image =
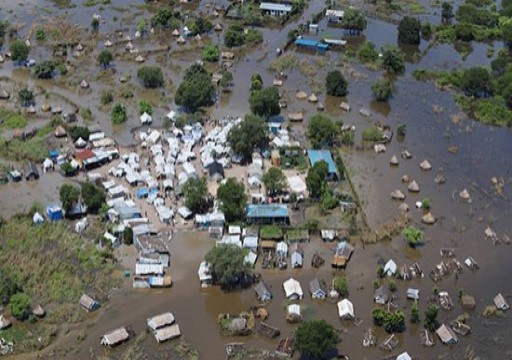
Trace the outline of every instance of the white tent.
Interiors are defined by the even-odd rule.
[[[287,257],[288,253],[288,245],[284,242],[279,242],[276,247],[276,252],[278,256]]]
[[[35,224],[39,224],[43,222],[44,220],[43,216],[40,213],[36,212],[35,214],[34,212],[33,219],[33,223]]]
[[[392,276],[396,273],[397,267],[396,263],[391,259],[385,264],[384,269],[384,274],[386,274],[388,276]]]
[[[339,317],[343,319],[353,319],[354,317],[354,310],[353,305],[348,299],[344,299],[337,303],[338,309]]]
[[[289,299],[302,299],[303,297],[303,292],[300,283],[296,280],[292,278],[289,279],[283,283],[283,287],[285,292],[286,297]]]
[[[173,110],[168,113],[167,113],[166,117],[172,121],[174,121],[176,119],[177,115],[177,113]]]
[[[152,123],[152,119],[151,115],[150,115],[146,112],[144,112],[140,117],[141,124],[143,125],[147,125]]]
[[[293,192],[300,194],[301,193],[305,193],[307,189],[305,182],[298,176],[293,176],[287,178],[290,190]]]
[[[75,142],[75,144],[74,142],[75,147],[80,148],[86,147],[87,143],[82,137],[79,137]]]
[[[161,136],[160,132],[156,130],[154,130],[148,135],[147,140],[147,142],[151,144],[155,144],[160,140]]]
[[[43,171],[46,172],[53,169],[54,168],[54,164],[52,160],[48,158],[46,158],[43,163]]]

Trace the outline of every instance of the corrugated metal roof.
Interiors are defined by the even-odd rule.
[[[164,273],[162,264],[145,264],[137,263],[135,269],[136,276],[137,275],[141,275],[156,274],[161,275]]]
[[[329,173],[337,173],[336,167],[330,151],[328,150],[318,150],[308,149],[307,151],[310,162],[313,167],[315,163],[316,163],[320,161],[325,161],[327,164]]]
[[[251,204],[247,206],[247,217],[252,218],[279,218],[288,217],[288,208],[286,205],[278,204],[267,204],[255,205]]]

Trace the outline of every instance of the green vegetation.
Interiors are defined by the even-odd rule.
[[[231,24],[226,30],[224,36],[224,43],[226,47],[230,48],[234,47],[238,47],[244,45],[246,40],[246,36],[244,33],[244,27],[240,24]]]
[[[97,31],[99,28],[100,23],[98,18],[94,17],[91,21],[91,26],[94,31]]]
[[[217,198],[220,203],[220,208],[224,214],[227,222],[234,222],[242,220],[245,216],[245,210],[247,198],[245,191],[245,187],[243,183],[234,178],[228,178],[226,182],[218,187],[217,192]]]
[[[23,320],[27,318],[29,314],[30,308],[30,298],[27,294],[23,293],[19,293],[12,295],[9,302],[9,306],[12,314],[15,318],[19,320]]]
[[[208,203],[207,199],[208,191],[206,180],[206,178],[192,178],[194,177],[188,179],[184,185],[183,189],[183,193],[185,197],[185,206],[193,212],[196,213],[203,213],[208,210]]]
[[[114,98],[112,92],[108,90],[102,90],[100,97],[100,101],[101,105],[107,105],[113,102],[114,100]]]
[[[37,162],[42,162],[47,156],[49,150],[50,150],[48,142],[44,139],[37,137],[27,140],[15,139],[9,140],[0,137],[0,156],[7,160],[21,161],[26,160]]]
[[[437,317],[439,311],[439,307],[437,305],[433,304],[429,304],[425,312],[425,320],[424,324],[425,328],[431,331],[435,331],[436,330],[438,326]]]
[[[392,279],[390,279],[388,283],[389,290],[392,292],[396,292],[397,288],[396,281]]]
[[[139,103],[139,114],[141,115],[145,113],[152,115],[153,111],[153,109],[151,105],[148,101],[144,100],[141,100]]]
[[[417,301],[415,301],[411,307],[410,318],[410,322],[414,324],[420,322],[420,316],[419,309]]]
[[[341,71],[337,70],[333,70],[327,74],[326,79],[326,93],[329,95],[338,97],[345,96],[348,92],[348,84],[346,80]]]
[[[401,310],[395,310],[394,312],[385,310],[380,308],[375,308],[372,312],[373,321],[376,326],[384,326],[385,330],[390,333],[397,332],[401,332],[405,330],[405,316]]]
[[[422,201],[422,207],[426,210],[430,210],[431,206],[431,200],[428,198],[424,198]]]
[[[273,115],[276,115],[280,113],[279,98],[279,92],[276,87],[268,87],[257,91],[253,91],[250,93],[249,102],[251,111],[256,115],[263,117],[265,119]]]
[[[220,54],[220,50],[218,46],[214,45],[208,45],[202,50],[202,54],[201,56],[202,60],[209,62],[217,62],[219,59]]]
[[[46,60],[39,63],[35,65],[34,72],[36,78],[41,79],[49,79],[53,78],[53,74],[55,70],[55,65],[54,61],[50,60]]]
[[[175,101],[176,105],[185,107],[188,111],[193,112],[204,106],[208,106],[212,104],[215,91],[215,89],[211,81],[211,77],[204,68],[198,64],[193,64],[186,72],[183,80],[179,86],[176,93]]]
[[[89,137],[90,133],[89,129],[87,127],[81,126],[70,126],[67,131],[72,140],[75,141],[79,139],[77,138],[81,138],[87,141]]]
[[[409,245],[410,246],[414,248],[422,242],[424,235],[423,231],[422,231],[418,229],[413,226],[408,226],[408,227],[404,229],[402,233],[404,236],[406,240]]]
[[[59,191],[60,199],[64,212],[69,212],[73,207],[80,199],[80,189],[74,185],[68,184],[63,184]]]
[[[283,238],[283,230],[281,227],[273,225],[266,225],[261,227],[260,232],[260,236],[262,239],[269,240],[279,240]]]
[[[46,40],[46,34],[43,28],[38,28],[36,31],[35,36],[36,40],[40,42]]]
[[[19,283],[19,279],[13,277],[12,273],[0,269],[0,304],[6,304],[10,301],[11,296],[21,291],[21,287]]]
[[[283,172],[280,168],[276,167],[270,167],[266,173],[264,174],[262,179],[268,196],[275,196],[280,194],[284,191],[287,186],[286,178]]]
[[[365,41],[360,47],[357,54],[359,61],[363,63],[370,63],[374,62],[378,60],[378,53],[373,43],[369,41]]]
[[[361,31],[365,31],[367,24],[366,17],[362,11],[354,7],[348,7],[345,11],[344,15],[341,22],[341,26],[349,30],[350,35],[359,35]]]
[[[377,142],[382,140],[382,132],[377,126],[373,125],[363,130],[362,135],[362,140],[364,141],[373,142]]]
[[[325,213],[337,207],[338,205],[338,200],[337,198],[330,187],[324,187],[321,195],[319,204],[321,212]]]
[[[392,74],[401,75],[405,70],[404,55],[402,51],[398,47],[394,45],[388,45],[382,48],[382,59],[381,57],[382,65],[388,74]]]
[[[331,146],[336,137],[337,133],[337,127],[333,120],[323,114],[317,113],[310,120],[307,130],[307,135],[310,140],[312,144],[313,148],[318,149],[324,146]]]
[[[420,43],[421,39],[420,37],[421,25],[418,19],[409,16],[405,16],[400,22],[398,28],[398,43],[416,45]]]
[[[390,80],[383,78],[381,78],[372,84],[371,88],[373,95],[373,96],[376,101],[385,102],[392,96],[393,90],[393,84]]]
[[[19,63],[23,61],[27,60],[30,50],[30,48],[21,40],[15,40],[11,41],[9,46],[9,50],[11,54],[11,58],[13,62],[17,62]]]
[[[262,119],[252,114],[248,114],[241,123],[233,127],[228,134],[228,140],[234,153],[241,156],[246,160],[250,160],[253,150],[256,148],[262,149],[266,148],[268,139],[267,134],[268,127]]]
[[[464,92],[466,96],[475,97],[486,97],[492,94],[491,76],[489,72],[486,68],[480,67],[472,67],[465,71],[464,71],[461,82],[461,88]]]
[[[113,59],[113,54],[107,49],[103,49],[98,55],[97,60],[100,65],[105,69],[109,66]]]
[[[0,109],[0,118],[1,118],[5,119],[2,125],[4,127],[12,129],[22,129],[26,127],[27,123],[27,119],[23,116],[10,111],[2,111],[2,109]]]
[[[342,298],[345,298],[349,296],[348,282],[347,278],[343,276],[336,276],[334,279],[334,285],[333,283],[334,288]]]
[[[250,271],[248,266],[244,259],[245,257],[245,253],[243,249],[235,245],[221,245],[213,247],[206,255],[205,258],[206,262],[210,264],[210,269],[214,283],[219,285],[223,288],[229,289],[237,287],[248,282]]]
[[[156,66],[152,66],[146,65],[148,66],[143,66],[138,69],[137,74],[138,79],[142,81],[143,85],[147,88],[156,88],[164,86],[164,78],[163,73],[160,67]]]
[[[306,184],[310,199],[311,198],[317,199],[320,198],[323,192],[326,185],[325,180],[328,174],[328,164],[324,161],[317,161],[308,171],[306,178]]]
[[[127,115],[126,110],[123,104],[119,103],[117,103],[113,108],[111,112],[111,120],[113,124],[120,124],[124,123],[127,119]]]
[[[32,91],[27,88],[22,88],[18,93],[18,98],[22,106],[27,107],[35,104],[35,97]]]
[[[220,86],[224,92],[229,91],[229,89],[232,85],[233,81],[233,75],[231,72],[224,70],[226,71],[222,71],[222,77],[219,83]]]
[[[81,196],[84,202],[87,207],[87,213],[97,214],[105,202],[105,193],[102,188],[92,183],[87,182],[81,184]]]
[[[123,232],[123,243],[126,245],[132,245],[133,243],[133,229],[130,227],[126,227]]]
[[[311,358],[321,359],[325,359],[326,353],[333,348],[335,348],[338,341],[338,334],[332,325],[325,320],[313,320],[305,321],[297,327],[295,334],[295,341],[294,345],[296,350],[300,351],[304,355]]]
[[[151,20],[152,25],[156,27],[162,28],[179,29],[181,25],[182,18],[181,14],[179,10],[173,11],[168,8],[162,8],[157,11]]]
[[[248,29],[247,33],[245,37],[245,43],[252,44],[258,44],[263,43],[263,36],[262,32],[256,29]]]
[[[209,20],[202,16],[201,16],[191,19],[187,20],[185,24],[188,28],[192,35],[195,35],[205,33],[213,29],[213,25]]]
[[[257,91],[259,91],[263,89],[263,81],[261,75],[258,73],[256,73],[251,75],[251,84],[250,91],[251,93]]]

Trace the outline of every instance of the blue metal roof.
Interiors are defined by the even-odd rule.
[[[329,46],[328,44],[325,44],[315,40],[311,39],[306,39],[300,38],[296,40],[295,41],[295,45],[300,46],[315,48],[315,49],[320,51],[324,51],[328,50]]]
[[[311,166],[314,166],[314,164],[320,161],[325,161],[328,165],[328,169],[329,173],[337,173],[335,164],[330,151],[328,150],[318,150],[308,149],[307,151]]]
[[[249,204],[246,209],[246,213],[248,218],[281,218],[289,216],[288,211],[288,206],[281,204],[265,204],[257,205]]]

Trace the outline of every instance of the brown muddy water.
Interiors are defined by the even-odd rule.
[[[499,234],[512,233],[511,217],[512,135],[509,129],[490,128],[466,119],[455,121],[452,115],[459,113],[450,93],[437,90],[432,84],[416,82],[410,74],[415,68],[448,69],[489,64],[485,44],[473,44],[473,52],[464,59],[450,45],[437,45],[428,49],[428,43],[423,42],[419,49],[408,49],[410,59],[413,52],[424,54],[414,63],[408,63],[406,74],[395,81],[395,95],[387,104],[373,103],[370,86],[381,74],[354,65],[344,68],[349,82],[349,93],[345,100],[353,106],[351,113],[342,113],[338,107],[340,99],[326,98],[323,92],[323,80],[326,72],[339,64],[340,52],[332,52],[322,55],[299,52],[292,47],[288,53],[312,66],[314,71],[308,80],[299,69],[286,70],[289,76],[281,90],[290,101],[288,111],[303,110],[307,118],[316,112],[314,105],[294,100],[296,90],[315,91],[332,117],[356,126],[356,143],[360,142],[362,130],[378,121],[396,128],[399,123],[407,123],[407,135],[401,143],[394,138],[385,154],[343,148],[344,157],[350,167],[370,225],[375,226],[395,216],[399,204],[389,199],[389,193],[396,188],[404,190],[416,226],[425,230],[426,244],[416,250],[408,249],[401,238],[375,245],[356,244],[356,250],[345,272],[350,282],[350,300],[354,303],[356,315],[364,321],[359,326],[339,321],[335,303],[311,301],[309,294],[301,302],[305,319],[323,318],[333,323],[342,335],[338,350],[354,359],[381,359],[391,354],[378,349],[364,349],[361,344],[364,328],[371,326],[375,270],[378,263],[393,258],[398,265],[418,261],[426,273],[440,260],[439,249],[444,246],[454,247],[459,261],[471,254],[482,268],[474,273],[466,269],[458,278],[448,277],[436,285],[441,290],[448,290],[454,302],[460,289],[476,298],[477,308],[469,315],[473,333],[452,348],[437,344],[432,348],[421,348],[418,327],[407,324],[407,330],[399,335],[400,344],[391,356],[406,350],[417,359],[462,359],[470,346],[481,359],[505,359],[512,352],[510,311],[504,318],[484,319],[481,314],[497,292],[512,294],[510,281],[512,249],[507,245],[494,246],[482,236],[486,226],[491,225]],[[218,313],[237,313],[256,303],[253,289],[225,294],[216,288],[200,289],[197,278],[197,266],[213,244],[204,233],[176,233],[171,243],[173,288],[159,291],[133,290],[129,280],[112,294],[112,300],[86,323],[86,340],[77,342],[74,330],[58,340],[57,346],[71,350],[64,358],[83,359],[104,356],[119,358],[130,343],[112,351],[100,347],[99,338],[103,333],[121,325],[132,325],[136,333],[144,332],[147,317],[169,310],[174,313],[184,336],[200,353],[202,359],[224,360],[224,344],[233,341],[244,341],[250,347],[274,349],[278,343],[256,335],[245,338],[227,338],[220,335],[216,324]],[[44,21],[42,16],[64,13],[72,21],[88,27],[92,14],[99,11],[105,20],[101,27],[96,52],[102,48],[104,34],[122,27],[135,32],[136,21],[127,19],[130,13],[150,19],[142,1],[112,0],[112,6],[60,9],[43,0],[22,3],[0,0],[0,16],[14,22],[29,24]],[[288,24],[282,29],[263,29],[265,43],[249,50],[243,58],[237,57],[233,71],[235,87],[212,111],[218,117],[225,115],[244,115],[248,110],[247,102],[252,72],[260,72],[265,84],[270,85],[274,75],[267,69],[289,32],[297,24]],[[316,250],[329,261],[332,247],[314,238],[306,247],[305,267],[301,270],[270,271],[257,269],[272,289],[274,296],[268,307],[270,315],[268,322],[280,328],[283,336],[290,334],[295,327],[285,322],[285,303],[281,282],[292,276],[299,280],[307,293],[309,281],[316,277],[330,281],[334,272],[327,266],[313,270],[308,263]],[[0,187],[0,206],[2,215],[7,216],[27,208],[36,199],[45,204],[58,198],[58,187],[64,180],[56,173],[42,175],[38,182],[4,185]],[[138,126],[138,117],[132,116],[125,127],[117,130],[111,126],[107,113],[98,107],[100,90],[118,86],[113,79],[91,81],[92,91],[85,93],[43,82],[37,84],[93,111],[97,123],[124,145],[133,143],[131,128]],[[408,282],[397,281],[398,302],[408,319],[410,304],[404,297],[407,287],[420,288],[420,310],[422,317],[434,284],[429,277]],[[370,18],[364,36],[379,46],[396,42],[396,27]],[[138,84],[132,86],[137,95],[148,97],[158,105],[155,118],[161,118],[169,108],[175,108],[170,91],[145,93]],[[164,64],[165,75],[176,85],[181,81],[182,72],[194,59],[174,58],[172,49],[169,61]],[[414,201],[431,198],[433,215],[439,220],[432,227],[420,224],[421,213],[414,208]],[[132,61],[115,61],[116,77],[128,73],[135,79],[137,66]],[[416,195],[409,194],[400,180],[405,173],[419,182],[422,191]],[[6,62],[0,69],[0,75],[14,76],[19,81],[29,81],[26,71],[13,72],[12,63]],[[151,360],[152,353],[172,344],[158,345],[151,336],[143,344],[145,356]],[[414,156],[409,160],[400,159],[399,167],[390,168],[388,161],[393,154],[399,155],[406,147]],[[84,60],[80,74],[94,78],[99,70],[93,61]],[[448,322],[463,312],[457,304],[452,311],[440,311],[439,320]],[[491,180],[493,176],[503,179],[506,183],[503,195],[495,196]],[[301,22],[324,7],[322,1],[311,2]],[[471,193],[471,204],[459,202],[457,193],[465,188]],[[429,172],[420,171],[418,163],[427,158],[434,168]],[[441,186],[434,182],[434,177],[440,170],[446,175],[447,182]],[[369,108],[373,114],[369,120],[357,114],[361,107]],[[136,111],[137,97],[126,104],[133,115]],[[292,127],[293,133],[303,133],[304,126]],[[448,153],[449,146],[458,146],[458,154]],[[147,63],[160,63],[155,56],[149,56]],[[348,43],[360,44],[363,38],[353,38]],[[34,54],[43,57],[47,52],[36,50]],[[497,51],[503,45],[497,42],[493,45]],[[214,34],[212,42],[223,40]],[[198,11],[207,11],[202,2]],[[443,111],[433,112],[435,105]],[[20,31],[22,36],[30,25]]]

